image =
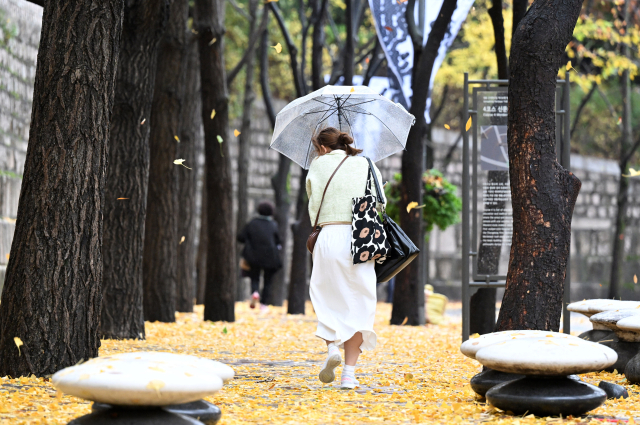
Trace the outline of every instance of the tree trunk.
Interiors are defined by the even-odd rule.
[[[225,31],[224,25],[225,7],[225,0],[195,0],[195,20],[199,38],[200,66],[202,90],[202,113],[205,135],[205,158],[206,164],[205,179],[207,203],[208,238],[204,320],[233,322],[235,318],[234,308],[237,267],[235,263],[235,241],[233,215],[231,167],[227,133],[229,120],[228,97],[226,82],[223,39]],[[210,118],[212,110],[216,111],[214,119]]]
[[[403,154],[401,171],[402,175],[400,217],[401,226],[409,238],[419,247],[424,235],[422,229],[422,209],[416,209],[406,212],[406,206],[411,202],[421,203],[422,197],[422,177],[424,164],[423,155],[423,140],[427,127],[424,115],[429,91],[429,79],[438,50],[451,21],[452,15],[457,6],[457,1],[452,0],[444,2],[423,49],[416,64],[412,86],[413,90],[412,104],[410,111],[416,118],[416,122],[410,131],[406,146],[406,150]],[[395,283],[391,324],[402,324],[407,319],[406,324],[411,325],[425,324],[423,284],[420,274],[422,256],[418,256],[413,262],[397,275]]]
[[[150,117],[159,45],[168,15],[168,0],[138,0],[125,7],[109,145],[109,160],[105,190],[104,221],[104,231],[102,251],[104,264],[102,291],[103,297],[100,334],[102,338],[123,339],[145,339],[143,307],[143,272],[142,267],[149,167],[149,145]]]
[[[177,235],[179,239],[177,253],[176,310],[180,312],[192,312],[196,295],[196,247],[195,243],[196,229],[196,199],[197,173],[195,169],[197,165],[197,144],[201,143],[200,136],[200,130],[202,125],[201,110],[198,45],[195,39],[191,39],[186,46],[186,72],[183,107],[181,112],[180,135],[177,157],[184,160],[186,165],[189,169],[182,166],[177,166],[178,192],[178,231]],[[190,30],[186,37],[192,38]]]
[[[238,139],[238,183],[236,228],[237,234],[241,233],[248,220],[249,215],[248,206],[248,196],[249,174],[251,143],[252,134],[251,121],[253,110],[252,106],[255,99],[255,94],[253,90],[255,48],[251,48],[247,55],[245,70],[245,78],[243,110],[241,129],[241,133]],[[249,15],[251,19],[249,27],[249,34],[254,34],[257,20],[258,0],[249,0]],[[239,277],[236,294],[236,300],[240,301],[244,299],[245,295],[244,278]],[[236,258],[236,264],[238,264],[241,256],[240,248],[238,246]],[[266,13],[266,6],[263,13]]]
[[[265,300],[267,303],[275,305],[282,305],[284,297],[285,279],[285,275],[288,268],[287,244],[289,231],[289,218],[290,202],[288,186],[289,173],[291,162],[286,156],[280,154],[277,174],[271,177],[271,184],[274,191],[274,197],[276,209],[275,215],[275,219],[278,224],[279,232],[282,243],[282,250],[281,254],[283,262],[283,267],[274,275],[272,283],[271,300]],[[263,100],[265,104],[265,108],[270,121],[272,129],[275,127],[276,116],[272,102],[272,97],[269,86],[268,77],[268,61],[269,43],[268,30],[265,30],[262,35],[260,47],[260,82]],[[264,13],[269,13],[266,9]]]
[[[355,2],[357,0],[345,0],[346,6],[346,14],[345,18],[346,22],[346,39],[344,51],[344,60],[343,65],[344,78],[343,85],[348,86],[353,84],[355,53],[355,36],[354,32],[356,7]]]
[[[177,249],[179,242],[177,196],[178,186],[177,175],[179,166],[172,163],[177,157],[178,142],[175,138],[180,132],[181,112],[185,81],[185,44],[188,4],[188,0],[173,0],[171,4],[167,31],[161,41],[151,117],[149,184],[148,193],[143,265],[144,309],[145,320],[151,321],[174,322],[176,309]]]
[[[629,183],[628,178],[620,176],[617,199],[617,210],[615,224],[609,292],[609,298],[620,298],[620,283],[622,272],[622,267],[624,256],[624,242],[628,201]],[[631,92],[630,75],[628,70],[624,70],[620,78],[623,109],[622,120],[622,127],[623,131],[620,152],[620,160],[619,162],[621,174],[626,174],[629,160],[633,154],[632,147],[632,115]],[[623,7],[624,22],[626,27],[622,28],[626,31],[629,20],[629,0],[625,0]],[[628,59],[630,56],[629,45],[623,44],[623,53]]]
[[[16,225],[0,308],[0,376],[20,377],[32,374],[41,377],[98,355],[103,265],[102,253],[103,217],[108,145],[124,7],[122,0],[89,1],[85,0],[47,1],[44,8],[34,90],[32,116]],[[15,338],[20,338],[23,345],[18,349]]]
[[[312,86],[314,91],[322,87],[324,84],[322,69],[322,62],[323,50],[325,42],[325,35],[324,24],[327,11],[328,0],[316,1],[316,6],[320,7],[315,11],[317,20],[314,25],[312,39],[312,56],[311,60],[312,72]]]
[[[513,40],[515,33],[520,22],[526,14],[529,0],[513,0],[513,7],[512,18],[513,16],[512,25],[512,40]]]
[[[293,249],[291,261],[291,267],[288,300],[288,314],[305,314],[305,305],[307,297],[308,251],[305,244],[312,229],[308,207],[308,198],[306,194],[306,177],[309,171],[304,169],[300,176],[299,190],[296,208],[298,219],[292,226],[293,240]]]
[[[496,330],[533,329],[555,331],[559,329],[567,262],[570,251],[572,214],[581,183],[573,174],[561,167],[557,161],[555,135],[556,131],[555,110],[556,77],[567,45],[571,38],[582,4],[582,0],[537,0],[520,23],[512,43],[509,95],[508,137],[509,169],[513,211],[513,234],[506,288]]]
[[[204,304],[206,281],[207,260],[208,238],[207,212],[206,189],[206,182],[203,182],[202,192],[201,213],[201,221],[200,234],[197,257],[197,274],[196,303],[200,305]],[[205,167],[205,174],[206,172],[206,165]]]
[[[492,7],[488,9],[488,13],[491,19],[494,32],[495,45],[494,46],[497,61],[498,79],[508,79],[508,63],[505,44],[505,37],[502,0],[493,0]]]

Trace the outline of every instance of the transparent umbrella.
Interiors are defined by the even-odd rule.
[[[369,157],[374,162],[390,156],[399,151],[404,150],[410,128],[415,123],[415,117],[407,112],[401,105],[393,102],[365,86],[326,86],[321,89],[295,100],[282,109],[277,116],[275,127],[270,147],[286,156],[307,170],[316,155],[311,139],[319,131],[327,127],[334,127],[351,135],[354,139],[355,147],[364,151],[361,155]]]

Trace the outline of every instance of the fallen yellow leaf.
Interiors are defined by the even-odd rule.
[[[152,380],[147,384],[146,388],[148,389],[155,390],[157,393],[159,397],[160,395],[160,389],[162,389],[165,385],[165,383],[161,380]]]
[[[14,342],[18,349],[19,352],[19,356],[21,354],[20,351],[20,346],[22,346],[24,345],[22,341],[19,337],[14,337]]]
[[[354,93],[355,91],[355,87],[352,87],[350,91],[350,93]]]
[[[281,43],[278,43],[274,46],[272,46],[278,54],[281,53],[282,49],[282,47]]]

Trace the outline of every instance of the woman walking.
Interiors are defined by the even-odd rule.
[[[322,229],[313,250],[313,268],[310,283],[310,296],[318,321],[316,335],[327,342],[328,356],[319,375],[320,382],[329,383],[335,379],[334,369],[343,363],[339,348],[345,348],[345,363],[341,378],[341,387],[351,389],[359,385],[354,375],[357,361],[362,350],[373,350],[376,345],[376,335],[373,328],[376,305],[376,276],[373,260],[354,265],[350,250],[352,235],[352,199],[364,195],[370,163],[363,157],[355,157],[362,151],[353,147],[353,140],[348,134],[327,126],[312,140],[318,155],[311,163],[306,181],[306,188],[309,199],[309,210],[312,226],[320,210],[318,222]],[[381,181],[380,171],[374,166],[376,177]]]
[[[281,244],[277,224],[272,218],[274,211],[273,205],[266,201],[259,204],[257,210],[259,215],[248,223],[237,237],[238,241],[245,244],[242,252],[242,256],[251,268],[248,272],[251,282],[251,289],[252,293],[250,307],[254,308],[262,299],[261,309],[267,308],[263,303],[269,299],[273,275],[282,267],[280,255]],[[260,272],[264,272],[264,282],[262,292],[260,296]]]

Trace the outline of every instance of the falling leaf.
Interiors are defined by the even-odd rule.
[[[6,259],[9,260],[10,256],[10,254],[6,254]]]
[[[160,389],[162,389],[165,385],[165,383],[161,380],[152,380],[147,384],[146,388],[148,389],[155,390],[158,395],[159,398],[160,396]]]
[[[127,200],[131,198],[127,198],[121,197],[122,198],[117,198],[117,200]]]
[[[220,149],[221,157],[225,157],[224,156],[222,148],[223,138],[219,135],[217,135],[217,139],[219,143]]]
[[[214,37],[209,43],[209,46],[213,45],[215,42],[216,44],[217,38]]]
[[[387,26],[384,27],[384,28],[389,31],[393,31],[393,29],[391,27]]]
[[[572,67],[572,63],[573,62],[569,61],[566,66],[566,70],[569,71]]]
[[[370,62],[370,58],[368,57],[365,58],[365,63],[369,64]]]
[[[355,91],[355,87],[352,87],[350,91],[350,93],[354,93]]]
[[[180,143],[180,140],[178,136],[176,135],[174,135],[174,139],[179,143]]]
[[[210,119],[213,119],[214,118],[216,114],[216,111],[217,110],[213,109],[210,116]]]
[[[22,346],[24,345],[22,341],[19,337],[14,337],[14,341],[16,346],[17,346],[19,353],[20,356],[20,346]]]
[[[281,43],[278,43],[274,46],[270,46],[275,49],[276,53],[280,54],[282,50],[282,46]]]
[[[634,279],[633,277],[634,283],[635,284],[639,283],[638,282],[637,274],[636,276],[634,273]]]
[[[197,35],[198,34],[198,30],[197,32],[196,30],[192,28],[191,31],[192,33]]]
[[[467,122],[465,128],[467,132],[471,127],[472,123],[472,117],[470,116]]]
[[[402,323],[401,322],[401,326],[405,325],[408,321],[408,317],[405,317]]]
[[[276,384],[274,382],[269,388],[269,390],[273,389],[274,388]]]
[[[640,170],[636,170],[633,168],[629,168],[629,174],[622,174],[623,177],[635,177],[640,176]]]
[[[146,121],[146,118],[145,118],[141,121],[140,125],[144,125]]]
[[[450,126],[448,124],[444,124],[444,127],[448,130],[450,130]]]
[[[237,137],[242,133],[236,129],[234,129],[234,136]]]
[[[412,202],[410,202],[407,206],[407,213],[408,213],[413,209],[420,209],[425,207],[425,205],[422,205],[418,206],[418,203],[414,201]]]
[[[228,332],[227,328],[225,326],[222,331],[223,334],[227,334]]]
[[[182,244],[185,240],[185,236],[182,236],[180,240],[179,245]]]
[[[623,118],[619,117],[617,123],[617,125],[621,125],[622,123],[622,119]]]
[[[177,159],[172,162],[177,165],[181,165],[186,168],[191,170],[191,168],[186,166],[184,163],[185,159]]]

